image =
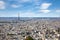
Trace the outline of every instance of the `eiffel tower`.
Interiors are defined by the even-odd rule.
[[[20,18],[20,13],[18,13],[17,21],[19,24]]]

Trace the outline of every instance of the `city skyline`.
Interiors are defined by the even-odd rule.
[[[60,5],[60,0],[0,0],[0,17],[18,17],[18,12],[20,15],[20,17],[60,17],[60,7],[59,3]]]

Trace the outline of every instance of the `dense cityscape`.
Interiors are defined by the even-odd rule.
[[[32,18],[33,19],[25,20],[20,20],[16,21],[12,22],[14,21],[6,22],[0,21],[0,40],[60,40],[60,20],[59,19],[55,20],[43,19],[36,19],[36,20]],[[28,39],[28,37],[31,37],[33,39]]]

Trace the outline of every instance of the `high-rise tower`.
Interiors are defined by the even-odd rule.
[[[18,12],[18,22],[20,19],[20,14]]]

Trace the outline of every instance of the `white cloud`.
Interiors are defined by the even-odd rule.
[[[60,10],[56,10],[56,12],[60,13]]]
[[[20,17],[32,17],[37,16],[32,12],[26,12],[24,13],[20,13]]]
[[[0,1],[0,9],[5,9],[5,2],[4,1]]]
[[[25,13],[20,13],[20,17],[58,17],[60,16],[55,14],[53,15],[52,13],[48,14],[39,13],[29,12],[23,12]],[[44,11],[48,11],[46,10],[45,10]],[[46,13],[47,12],[45,12],[45,13]]]
[[[33,1],[31,0],[18,0],[18,2],[22,3],[31,2]]]
[[[41,4],[41,5],[40,9],[49,9],[47,8],[53,4],[50,3],[45,3]]]
[[[11,6],[11,7],[16,8],[20,7],[14,4],[12,5]]]
[[[29,2],[31,0],[20,0],[24,2]]]
[[[13,4],[12,3],[11,7],[16,8],[21,7],[19,5]]]
[[[40,14],[35,13],[31,11],[27,11],[27,12],[22,13],[24,12],[20,12],[20,17],[40,17]]]
[[[45,13],[49,13],[51,11],[49,10],[41,10],[38,12]]]

